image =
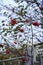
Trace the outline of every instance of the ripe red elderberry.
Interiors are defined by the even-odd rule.
[[[6,50],[6,54],[9,54],[10,52],[7,48]]]
[[[17,42],[14,42],[14,44],[17,44]]]
[[[26,58],[22,58],[22,61],[25,62],[29,61],[28,57],[26,60]]]
[[[13,25],[17,24],[16,20],[14,19],[12,19],[11,22],[12,26]]]
[[[43,10],[43,6],[39,7],[41,9],[39,10]]]
[[[31,23],[35,26],[39,26],[39,23],[37,22],[33,22]]]
[[[24,29],[22,28],[18,29],[21,31],[19,32],[24,32]]]
[[[25,62],[25,58],[22,58],[22,61]]]

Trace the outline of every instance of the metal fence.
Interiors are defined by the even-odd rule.
[[[0,60],[0,65],[23,65],[22,62],[22,60],[21,59],[25,57],[23,56],[21,57],[16,57],[8,59],[2,60]]]

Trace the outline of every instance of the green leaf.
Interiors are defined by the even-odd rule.
[[[19,6],[18,7],[18,8],[23,7],[25,6],[21,5]]]
[[[5,36],[7,36],[7,33],[5,33]]]
[[[2,24],[3,27],[5,24]]]
[[[2,20],[2,23],[6,21]]]
[[[6,41],[6,39],[3,40]]]

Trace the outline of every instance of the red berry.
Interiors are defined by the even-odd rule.
[[[19,32],[24,32],[24,29],[22,28],[18,29],[21,31]]]
[[[7,48],[6,50],[6,54],[9,54],[10,52]]]
[[[33,22],[31,23],[35,26],[39,26],[39,23],[37,22]]]
[[[43,6],[39,7],[41,9],[39,10],[43,10]]]
[[[29,22],[31,21],[28,19],[26,19],[27,24]]]
[[[16,20],[14,19],[12,19],[11,22],[12,26],[13,25],[17,24]]]
[[[25,62],[29,61],[29,59],[27,58],[22,58],[22,61]]]
[[[17,44],[17,42],[14,42],[14,44]]]
[[[22,61],[25,62],[25,58],[22,58]]]

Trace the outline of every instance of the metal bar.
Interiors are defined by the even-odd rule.
[[[31,24],[31,28],[32,36],[32,43],[31,54],[32,56],[31,61],[31,65],[33,65],[33,29]],[[32,19],[31,18],[31,20],[32,20]]]
[[[20,61],[18,61],[18,65],[20,65]]]
[[[10,60],[10,65],[12,65],[12,62]]]
[[[0,60],[0,62],[2,62],[14,60],[20,59],[26,57],[24,56],[20,57],[17,57],[8,59],[4,60]]]

